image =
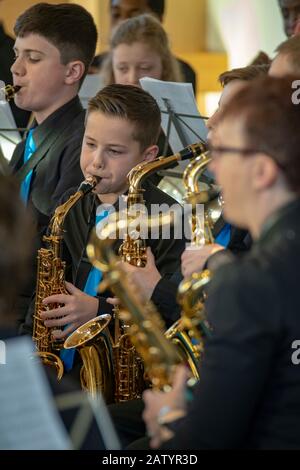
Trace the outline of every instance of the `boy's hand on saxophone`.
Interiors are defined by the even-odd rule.
[[[99,302],[97,298],[86,294],[69,282],[65,282],[68,293],[70,294],[57,294],[49,296],[42,301],[44,305],[58,304],[62,306],[41,313],[41,317],[44,321],[45,326],[53,328],[58,327],[60,328],[68,325],[65,329],[52,332],[54,339],[63,339],[80,326],[95,317],[98,312]]]
[[[121,263],[123,269],[126,273],[130,275],[132,282],[138,286],[143,292],[148,301],[151,297],[153,292],[157,284],[161,280],[161,275],[158,270],[155,263],[155,259],[150,247],[147,247],[147,263],[145,267],[137,267],[130,264],[126,262]]]

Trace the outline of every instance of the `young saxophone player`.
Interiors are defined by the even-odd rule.
[[[84,130],[84,118],[85,114],[78,97],[78,91],[94,55],[97,37],[97,31],[92,16],[79,5],[66,3],[55,5],[44,3],[36,3],[17,18],[14,30],[17,37],[14,46],[15,60],[11,68],[14,85],[21,88],[15,95],[15,104],[21,109],[31,111],[34,117],[34,122],[25,140],[17,146],[10,163],[13,173],[17,174],[21,186],[20,190],[23,201],[32,208],[39,228],[48,225],[50,215],[65,191],[83,181],[79,160],[81,144]]]
[[[68,294],[52,295],[44,300],[44,304],[49,305],[56,303],[63,304],[62,307],[50,310],[42,314],[47,327],[64,329],[56,332],[56,338],[65,338],[79,326],[101,313],[111,312],[111,307],[102,296],[97,295],[97,288],[100,278],[96,275],[89,262],[85,251],[91,231],[94,227],[103,205],[110,204],[118,209],[119,197],[127,193],[128,188],[127,173],[139,163],[153,160],[157,155],[158,149],[156,142],[160,131],[161,117],[157,103],[149,94],[140,88],[129,85],[110,85],[99,92],[89,103],[85,133],[82,146],[81,167],[85,177],[98,177],[98,183],[94,190],[71,209],[65,220],[64,257],[73,274],[67,278],[73,281],[67,283]],[[158,238],[145,240],[148,247],[147,257],[155,260],[157,271],[156,276],[157,290],[179,267],[180,257],[185,245],[185,237],[174,239],[172,228],[169,239]],[[163,204],[169,207],[177,202],[146,180],[143,185],[143,196],[148,213],[151,214],[151,205]],[[28,313],[25,329],[31,330],[32,312]],[[167,294],[162,287],[160,296],[165,298]],[[120,245],[123,240],[116,240],[116,251]],[[74,191],[66,193],[65,199]]]
[[[10,162],[11,169],[20,182],[20,194],[25,204],[32,210],[38,233],[47,226],[50,216],[63,194],[70,188],[80,183],[84,179],[80,167],[80,152],[84,129],[85,112],[80,103],[78,96],[78,91],[95,52],[97,32],[92,16],[83,8],[76,4],[66,3],[57,5],[44,3],[36,3],[17,18],[14,29],[16,36],[14,48],[15,60],[11,68],[14,85],[21,88],[15,95],[15,104],[21,109],[33,112],[34,122],[26,137],[16,148]],[[20,290],[15,309],[18,314],[20,324],[24,321],[32,293],[31,285],[34,284],[34,268],[28,272],[26,285]]]

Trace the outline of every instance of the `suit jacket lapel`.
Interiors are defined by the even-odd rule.
[[[9,165],[12,169],[14,173],[15,172],[23,165],[23,158],[25,146],[25,138],[15,149],[11,159],[9,163]]]

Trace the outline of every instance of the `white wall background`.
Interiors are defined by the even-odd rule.
[[[229,68],[246,66],[260,49],[272,56],[274,55],[274,50],[281,42],[285,40],[280,12],[277,0],[207,0],[207,48],[211,51],[227,51],[229,59]]]

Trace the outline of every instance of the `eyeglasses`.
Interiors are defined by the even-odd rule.
[[[240,154],[245,155],[249,155],[261,152],[257,149],[243,149],[231,147],[221,147],[223,146],[216,147],[209,145],[209,150],[213,159],[215,159],[221,156],[221,154],[228,153]]]
[[[227,153],[240,154],[246,156],[248,156],[259,153],[264,153],[264,151],[263,150],[255,149],[246,149],[230,147],[223,146],[215,147],[211,145],[209,145],[209,149],[212,160],[215,160],[221,157],[222,154]],[[287,165],[285,164],[280,163],[275,157],[271,157],[279,168],[284,171],[287,167]]]

